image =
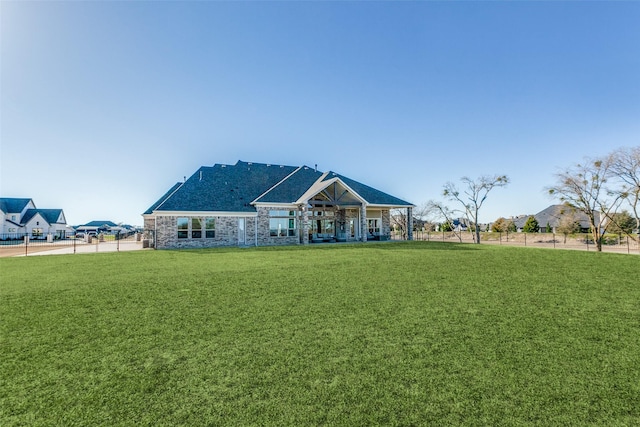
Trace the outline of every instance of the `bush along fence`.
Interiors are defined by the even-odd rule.
[[[54,251],[51,253],[74,253],[109,252],[134,249],[138,246],[142,247],[141,233],[130,232],[128,233],[106,234],[86,234],[78,235],[74,233],[37,235],[21,234],[0,234],[0,256],[25,256],[46,251]]]
[[[482,232],[481,237],[481,243],[496,244],[564,249],[578,249],[590,251],[597,251],[596,246],[592,236],[588,233],[578,233],[566,235],[557,233],[493,232]],[[603,238],[602,247],[603,252],[633,253],[640,254],[640,236],[636,235],[631,236],[614,234],[605,234]],[[475,233],[468,231],[458,232],[414,231],[413,240],[441,242],[475,243]],[[392,240],[405,240],[406,236],[392,232]]]

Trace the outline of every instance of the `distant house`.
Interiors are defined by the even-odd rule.
[[[563,220],[570,220],[577,223],[581,232],[589,232],[590,228],[590,223],[586,214],[582,211],[567,205],[561,204],[557,205],[552,205],[534,215],[542,232],[546,230],[548,225],[554,233],[561,224]],[[514,219],[514,223],[518,231],[522,231],[530,215],[521,215]],[[599,214],[596,212],[596,221],[599,221]]]
[[[27,235],[34,239],[51,237],[54,238],[64,238],[67,233],[73,231],[67,225],[65,216],[62,209],[37,209],[32,199],[26,198],[0,198],[0,218],[2,218],[2,238],[15,238]]]
[[[88,233],[93,234],[110,233],[111,229],[118,226],[117,224],[111,221],[105,220],[96,220],[83,225],[75,226],[76,233]]]
[[[384,240],[390,237],[390,209],[406,208],[410,219],[413,204],[334,172],[321,172],[306,166],[284,166],[239,161],[234,165],[217,164],[211,167],[201,167],[188,180],[174,185],[143,214],[145,235],[150,237],[156,248],[187,248],[241,245],[284,245],[344,241]]]

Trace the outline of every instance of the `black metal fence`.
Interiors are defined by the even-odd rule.
[[[518,246],[539,247],[558,249],[571,249],[593,251],[597,250],[593,237],[588,233],[579,233],[567,235],[555,233],[535,233],[513,232],[506,233],[482,232],[480,236],[480,243]],[[640,236],[634,236],[611,234],[605,234],[603,238],[602,251],[635,254],[640,254]],[[413,240],[441,242],[475,243],[475,233],[467,231],[457,232],[440,232],[414,231]],[[392,233],[392,240],[405,240],[404,235]]]
[[[38,253],[65,254],[72,253],[109,252],[142,248],[142,242],[141,233],[131,232],[126,233],[104,234],[61,233],[57,234],[30,234],[18,233],[0,234],[0,256],[25,256]]]

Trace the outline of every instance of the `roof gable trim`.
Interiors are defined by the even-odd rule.
[[[326,181],[322,181],[329,174],[326,172],[294,203],[299,204],[306,204],[312,197],[321,192],[331,185],[337,182],[344,187],[352,194],[364,205],[368,205],[367,201],[343,181],[338,177],[332,178]]]

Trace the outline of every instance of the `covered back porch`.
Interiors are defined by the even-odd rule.
[[[407,209],[407,217],[412,218],[412,207],[376,204],[369,202],[338,178],[334,178],[323,182],[311,188],[298,202],[300,217],[300,239],[303,244],[313,243],[370,241],[375,240],[382,241],[391,239],[391,209]],[[412,239],[411,233],[407,238]]]

